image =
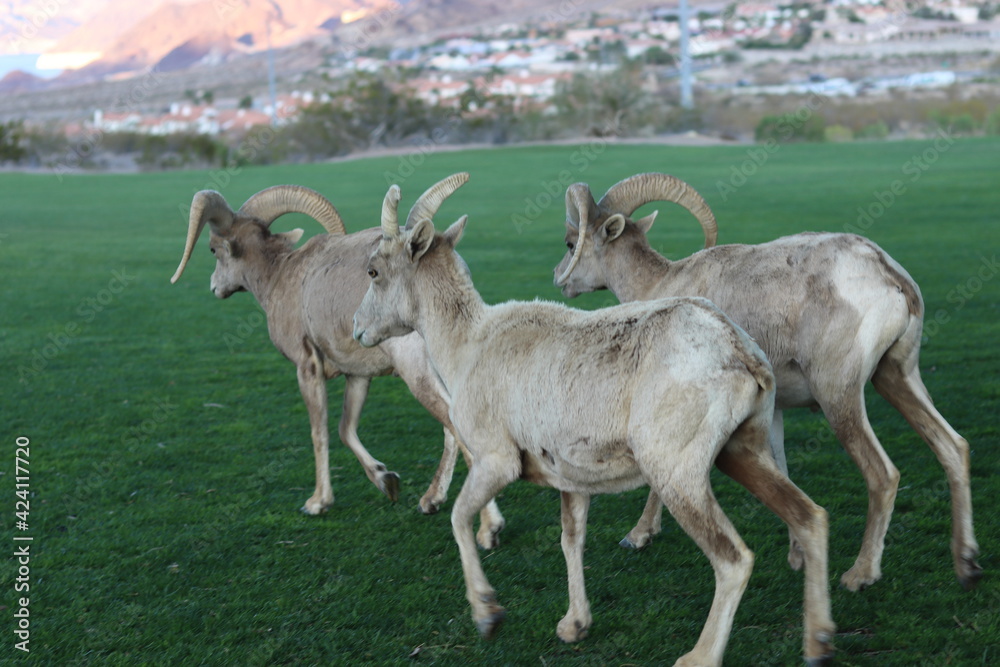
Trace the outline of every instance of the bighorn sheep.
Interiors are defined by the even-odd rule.
[[[358,458],[370,480],[394,502],[399,496],[399,477],[368,453],[357,436],[358,421],[372,377],[396,372],[406,383],[416,398],[444,425],[446,447],[434,479],[419,505],[424,513],[434,513],[446,497],[456,457],[456,443],[448,414],[446,393],[429,366],[424,343],[417,335],[391,340],[371,350],[358,345],[351,336],[351,318],[368,286],[363,270],[381,234],[378,228],[347,235],[339,213],[325,197],[307,188],[287,185],[269,188],[255,194],[235,213],[216,191],[200,191],[193,199],[184,254],[171,282],[176,282],[183,272],[203,227],[208,224],[211,231],[210,248],[217,261],[210,288],[222,300],[239,291],[251,291],[266,313],[271,341],[297,368],[299,386],[309,414],[316,467],[316,489],[302,509],[309,514],[319,514],[333,503],[328,454],[327,400],[326,381],[343,373],[346,380],[343,410],[339,426],[339,436]],[[276,218],[291,212],[305,213],[318,221],[330,233],[315,236],[299,248],[293,248],[304,230],[273,234],[268,229]],[[484,510],[480,540],[484,547],[493,547],[504,521],[494,503]],[[431,217],[445,200],[440,189],[430,188],[414,208]]]
[[[782,410],[795,407],[819,407],[866,480],[869,496],[868,518],[859,557],[840,580],[849,590],[858,590],[880,579],[884,543],[900,476],[874,434],[865,412],[864,385],[870,378],[878,392],[900,412],[930,446],[946,471],[951,491],[953,530],[951,546],[957,578],[968,590],[981,578],[972,521],[968,443],[939,415],[921,379],[918,364],[924,306],[918,286],[898,263],[872,241],[851,234],[802,233],[759,245],[716,245],[717,221],[702,197],[689,185],[670,175],[651,173],[632,176],[611,187],[596,204],[586,183],[574,184],[567,189],[566,255],[555,269],[555,281],[566,297],[608,288],[623,302],[675,296],[703,296],[713,301],[760,344],[773,366],[778,387],[770,442],[781,467],[788,472],[784,455]],[[701,222],[705,237],[705,249],[681,260],[669,261],[651,248],[646,235],[657,213],[633,221],[630,216],[643,204],[660,200],[682,204]],[[641,548],[659,529],[659,501],[651,496],[641,520],[621,543]],[[793,539],[789,560],[794,568],[802,564]]]
[[[694,649],[677,661],[678,665],[720,665],[736,609],[751,573],[753,557],[716,501],[708,481],[713,463],[756,495],[789,525],[806,554],[804,652],[811,664],[826,664],[834,627],[830,616],[826,554],[827,514],[779,472],[766,442],[773,409],[774,377],[763,352],[713,304],[702,298],[667,299],[586,312],[547,302],[484,304],[454,248],[464,229],[466,216],[438,235],[429,217],[411,213],[403,231],[397,224],[398,186],[391,186],[383,204],[382,238],[367,267],[372,282],[354,318],[354,337],[367,347],[416,330],[425,339],[431,361],[452,397],[450,416],[473,457],[470,471],[451,513],[473,617],[482,636],[490,637],[505,616],[481,567],[472,532],[473,514],[505,486],[519,477],[561,490],[562,542],[568,573],[570,608],[557,627],[557,635],[567,643],[585,638],[592,621],[584,583],[583,551],[590,494],[613,493],[649,483],[713,564],[717,587],[708,620]],[[452,175],[450,188],[460,187],[469,175]]]

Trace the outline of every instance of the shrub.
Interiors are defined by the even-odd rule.
[[[1000,106],[991,112],[987,117],[984,123],[984,130],[986,134],[991,136],[1000,135]]]
[[[764,116],[758,124],[755,131],[755,139],[759,142],[774,140],[780,142],[792,142],[799,141],[820,142],[824,141],[825,123],[823,118],[803,107],[804,110],[778,115],[772,115]]]
[[[881,120],[880,121],[866,125],[855,133],[855,137],[861,139],[882,139],[888,136],[889,132],[889,128],[885,122]]]
[[[23,144],[25,137],[23,121],[10,121],[6,123],[0,123],[0,163],[11,161],[17,164],[28,154]]]
[[[838,143],[839,142],[848,142],[853,140],[854,134],[851,129],[841,125],[832,125],[824,128],[824,140],[828,142]]]

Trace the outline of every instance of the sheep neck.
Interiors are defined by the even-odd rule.
[[[289,249],[276,247],[269,245],[262,250],[258,261],[251,263],[249,269],[245,275],[246,290],[252,293],[265,312],[271,312],[272,305],[283,298],[280,286],[287,284],[294,284],[298,285],[297,281],[291,281],[280,276],[284,273],[294,272],[296,263],[288,261],[293,252]]]
[[[623,251],[609,253],[605,263],[607,288],[623,303],[627,302],[649,300],[656,287],[670,271],[672,263],[653,249],[644,238],[640,240],[621,239],[621,242],[627,243]]]
[[[478,325],[489,306],[484,302],[468,277],[460,273],[453,259],[450,263],[433,262],[434,268],[424,265],[432,262],[422,262],[413,285],[413,294],[417,295],[413,328],[424,338],[431,360],[447,387],[463,365],[467,350],[475,346]]]

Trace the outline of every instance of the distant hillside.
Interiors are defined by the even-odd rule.
[[[118,5],[125,0],[108,2],[105,10],[60,43],[56,50],[80,52],[101,51],[100,59],[66,78],[76,80],[153,67],[165,59],[170,70],[193,65],[206,55],[258,51],[268,43],[268,28],[272,46],[279,48],[328,32],[321,25],[333,18],[339,18],[346,11],[360,11],[371,9],[369,0],[282,0],[276,3],[265,0],[197,0],[193,2],[162,0],[123,31],[119,29],[122,23]],[[132,9],[133,18],[139,13]]]
[[[0,92],[6,93],[23,92],[40,89],[43,85],[45,80],[32,74],[18,70],[14,70],[5,75],[0,81]]]

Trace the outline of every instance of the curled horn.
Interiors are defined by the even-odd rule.
[[[231,225],[236,215],[221,194],[212,190],[203,190],[195,194],[191,205],[186,243],[180,264],[171,279],[170,283],[176,283],[183,272],[190,258],[196,243],[206,223],[210,224],[216,233],[224,233]]]
[[[268,226],[279,217],[287,213],[296,212],[308,215],[316,220],[331,234],[346,234],[345,226],[338,212],[329,200],[318,192],[301,186],[291,185],[279,185],[264,189],[250,197],[238,211],[238,215],[259,219]]]
[[[390,187],[385,196],[382,209],[381,224],[382,234],[384,238],[391,239],[399,236],[398,215],[398,206],[401,196],[399,186],[394,184]]]
[[[594,201],[589,186],[584,183],[576,183],[567,188],[566,197],[567,220],[571,226],[579,230],[579,236],[569,265],[556,282],[557,286],[563,286],[575,268],[581,255],[588,226],[592,218],[596,217],[598,210],[598,206]]]
[[[422,219],[432,220],[445,199],[468,181],[470,175],[466,172],[459,172],[440,181],[429,188],[419,197],[410,210],[405,225],[406,229],[410,229],[417,222]]]
[[[627,178],[612,186],[597,205],[603,213],[621,213],[629,218],[640,206],[653,201],[668,201],[681,205],[694,215],[701,225],[705,238],[705,248],[714,247],[717,239],[717,225],[714,215],[705,201],[695,189],[685,182],[673,176],[660,173],[644,173]]]

